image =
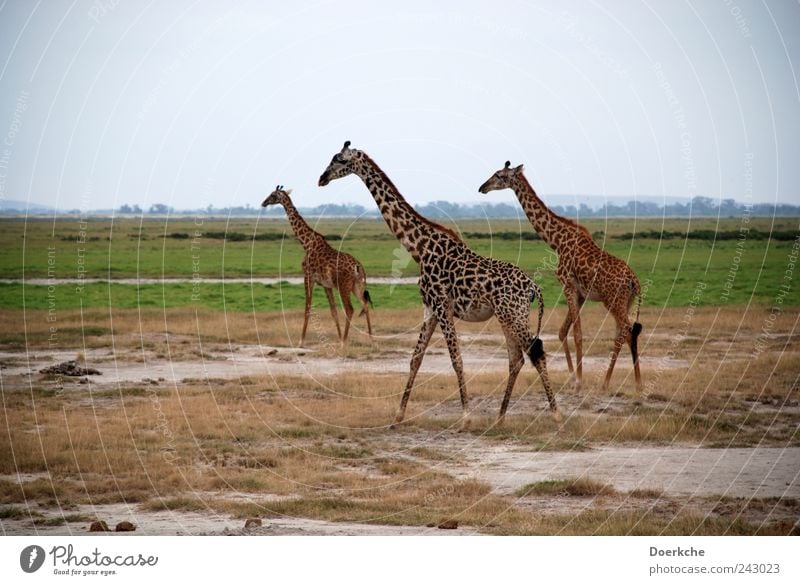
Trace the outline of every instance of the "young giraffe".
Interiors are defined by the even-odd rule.
[[[352,317],[354,310],[349,296],[354,293],[364,307],[359,315],[365,315],[370,339],[373,339],[369,311],[369,307],[372,303],[366,287],[366,274],[362,265],[351,255],[336,250],[328,244],[324,236],[311,228],[297,211],[290,198],[291,190],[285,190],[280,184],[262,203],[262,207],[278,204],[283,205],[293,231],[305,251],[305,256],[302,262],[305,290],[305,311],[300,346],[304,345],[311,307],[314,285],[319,284],[324,288],[341,343],[346,344]],[[341,331],[333,294],[333,287],[338,289],[346,313],[346,321],[343,336]]]
[[[538,196],[524,175],[522,165],[512,169],[508,160],[504,168],[498,171],[478,189],[482,193],[509,188],[514,191],[532,225],[541,237],[560,256],[556,274],[563,288],[568,305],[568,314],[559,332],[570,374],[574,376],[575,386],[580,389],[582,374],[582,338],[580,311],[586,300],[601,301],[616,320],[616,336],[602,390],[607,390],[618,355],[623,343],[627,343],[631,350],[637,391],[641,392],[642,386],[639,364],[637,340],[642,328],[638,320],[642,297],[641,286],[634,272],[624,261],[608,253],[596,245],[587,229],[573,221],[553,213]],[[572,325],[576,350],[576,371],[573,370],[567,336]],[[635,297],[638,298],[635,321],[631,324],[629,311]]]
[[[350,149],[348,140],[320,177],[319,186],[325,186],[332,180],[354,174],[359,177],[370,191],[390,229],[420,266],[419,286],[425,309],[424,320],[411,361],[409,375],[395,423],[402,422],[415,378],[436,325],[441,327],[457,378],[462,406],[462,429],[468,422],[468,400],[458,339],[454,325],[455,318],[476,322],[484,321],[494,315],[498,318],[506,338],[509,361],[509,376],[497,423],[502,423],[516,379],[524,362],[523,352],[527,353],[538,371],[554,418],[560,421],[560,414],[549,382],[544,351],[539,335],[543,311],[543,302],[540,288],[520,269],[505,262],[483,257],[470,250],[453,231],[427,220],[409,205],[386,175],[369,156],[360,150]],[[530,307],[535,298],[539,304],[537,333],[533,336],[529,327]]]

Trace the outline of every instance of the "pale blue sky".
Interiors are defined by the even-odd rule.
[[[621,195],[734,197],[738,200],[800,202],[800,92],[800,6],[796,1],[758,2],[736,0],[564,2],[241,2],[233,9],[223,2],[105,0],[43,3],[8,0],[0,6],[0,197],[62,207],[106,208],[127,203],[165,202],[177,208],[258,204],[278,182],[293,188],[299,206],[333,202],[372,203],[364,186],[352,177],[319,189],[316,179],[345,139],[371,154],[411,201],[479,201],[478,186],[507,159],[525,165],[540,194],[574,194],[577,201]],[[493,194],[492,201],[512,201],[513,194]]]

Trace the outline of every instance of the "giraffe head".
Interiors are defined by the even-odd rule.
[[[485,182],[479,188],[479,192],[485,194],[491,191],[511,188],[514,180],[517,175],[523,171],[523,165],[512,168],[509,161],[506,161],[505,166],[496,172]]]
[[[358,150],[350,148],[350,141],[346,141],[341,151],[333,156],[331,162],[320,177],[318,184],[320,186],[326,186],[333,180],[341,178],[355,172],[355,163],[360,153]]]
[[[289,196],[291,192],[291,189],[285,190],[283,185],[277,185],[275,190],[262,202],[261,206],[266,207],[272,205],[280,204],[283,205],[287,201],[289,201]]]

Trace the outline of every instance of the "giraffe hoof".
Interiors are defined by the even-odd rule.
[[[560,410],[556,409],[551,412],[553,418],[555,422],[559,423],[562,422],[563,418],[561,414]]]

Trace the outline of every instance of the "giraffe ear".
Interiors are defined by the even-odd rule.
[[[515,173],[519,173],[519,172],[523,171],[523,165],[521,164],[515,168],[514,171]]]

